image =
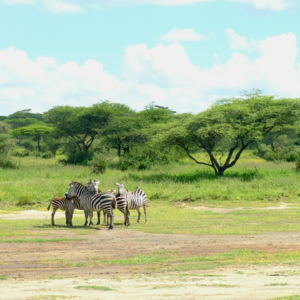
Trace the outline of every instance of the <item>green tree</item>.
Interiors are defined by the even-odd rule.
[[[205,111],[193,116],[188,116],[183,120],[171,123],[161,127],[159,132],[154,139],[161,144],[170,145],[175,145],[181,147],[191,159],[198,164],[207,166],[213,168],[216,175],[223,176],[225,171],[234,166],[240,157],[244,150],[257,141],[263,139],[265,135],[278,128],[283,128],[295,124],[299,116],[299,112],[300,104],[299,99],[280,99],[276,100],[273,96],[265,96],[257,92],[245,94],[242,98],[232,98],[219,101],[214,105]],[[196,158],[195,153],[200,150],[207,153],[208,157],[208,161],[201,161]]]
[[[66,139],[66,143],[73,144],[78,150],[80,154],[80,160],[83,161],[88,157],[88,152],[91,148],[95,140],[95,138],[102,135],[111,118],[117,115],[121,116],[121,115],[130,113],[131,109],[125,105],[105,101],[89,107],[82,107],[60,106],[55,107],[46,113],[46,120],[55,126],[57,133],[64,137],[73,141],[72,143]]]
[[[14,148],[14,144],[11,138],[11,136],[9,132],[9,126],[3,122],[0,122],[0,167],[9,167],[14,165],[10,162],[9,151]]]
[[[46,125],[45,122],[39,120],[35,118],[19,118],[15,119],[7,119],[4,121],[10,125],[12,129],[16,129],[16,128],[29,126],[34,124],[45,125]]]
[[[33,137],[35,141],[37,141],[38,146],[38,150],[40,153],[41,149],[40,144],[42,138],[47,135],[51,133],[53,130],[53,128],[43,125],[38,125],[33,124],[35,125],[25,126],[27,127],[22,127],[15,129],[11,132],[13,136],[13,137],[18,138],[26,137],[25,138]]]
[[[18,111],[6,117],[6,120],[18,119],[22,119],[31,118],[36,119],[40,121],[44,121],[44,115],[39,113],[31,113],[31,109],[25,109],[21,111]]]

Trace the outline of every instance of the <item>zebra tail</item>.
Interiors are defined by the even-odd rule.
[[[117,199],[113,198],[112,203],[112,208],[115,209],[116,209],[116,200]]]
[[[51,201],[47,209],[49,212],[50,207],[52,203],[52,201]]]

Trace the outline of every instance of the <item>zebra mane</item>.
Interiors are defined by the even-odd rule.
[[[74,183],[82,187],[85,187],[86,189],[86,186],[78,182],[72,180],[71,183],[71,184]]]

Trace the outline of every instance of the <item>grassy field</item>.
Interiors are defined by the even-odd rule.
[[[76,166],[65,166],[57,164],[55,159],[45,159],[29,157],[19,159],[19,168],[15,170],[6,170],[0,169],[0,210],[19,210],[31,208],[45,209],[49,200],[55,196],[63,196],[68,189],[71,179],[86,184],[90,178],[100,180],[100,187],[103,191],[117,188],[113,183],[128,181],[128,187],[130,191],[137,186],[147,193],[150,204],[177,204],[181,202],[187,202],[191,205],[201,205],[225,207],[243,206],[248,207],[254,206],[259,207],[269,206],[281,202],[287,202],[298,203],[300,198],[299,184],[300,174],[296,173],[294,163],[284,163],[278,164],[265,162],[253,156],[250,152],[246,152],[236,167],[228,170],[223,178],[216,178],[211,169],[186,160],[179,164],[175,164],[159,167],[159,166],[147,171],[129,171],[109,170],[103,175],[93,175],[88,167]]]

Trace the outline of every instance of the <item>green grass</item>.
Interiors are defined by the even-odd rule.
[[[171,288],[175,288],[175,286],[165,285],[163,286],[156,286],[151,289],[162,289]]]
[[[299,202],[299,194],[298,183],[300,179],[300,173],[295,172],[295,167],[293,163],[284,163],[280,164],[268,163],[258,159],[249,152],[245,152],[238,164],[226,172],[224,178],[216,178],[211,169],[198,165],[188,160],[179,164],[173,164],[165,166],[158,166],[148,171],[129,171],[109,170],[104,174],[96,176],[92,175],[89,167],[77,166],[68,166],[58,165],[54,159],[45,160],[40,158],[26,157],[20,159],[20,168],[14,170],[0,169],[0,209],[15,210],[34,208],[45,210],[49,200],[56,196],[63,196],[68,189],[68,185],[71,179],[76,180],[85,184],[91,178],[100,180],[100,188],[105,191],[115,187],[113,183],[128,181],[129,191],[138,186],[146,191],[150,204],[160,204],[188,202],[194,205],[202,204],[212,206],[230,207],[239,205],[246,206],[262,206],[276,205],[279,201]]]
[[[0,281],[3,280],[8,280],[8,276],[6,275],[0,275]]]
[[[145,226],[142,213],[141,224],[136,224],[137,212],[132,210],[131,215],[131,225],[129,229],[142,231],[151,233],[186,234],[200,235],[213,234],[220,235],[259,234],[273,232],[299,232],[300,228],[299,215],[300,211],[300,207],[295,207],[291,210],[244,210],[225,213],[217,213],[209,211],[200,211],[177,206],[173,204],[159,204],[147,208],[148,214],[148,224]],[[57,233],[62,230],[67,230],[74,235],[87,235],[96,233],[100,226],[97,226],[83,227],[84,220],[83,216],[77,217],[73,219],[74,228],[66,227],[64,219],[56,219],[56,227],[50,226],[50,220],[0,220],[0,241],[9,242],[12,238],[17,243],[16,239],[25,240],[21,242],[29,242],[27,238],[32,238],[32,241],[41,242],[47,239],[57,238]],[[128,228],[123,225],[123,221],[119,220],[115,220],[115,226],[128,231]],[[119,211],[115,211],[115,215],[121,215]],[[106,230],[106,226],[101,226],[101,229]],[[74,240],[78,240],[76,236]]]
[[[51,226],[50,221],[52,220],[0,220],[0,229],[1,227],[0,236],[0,241],[4,241],[12,239],[25,239],[25,237],[31,237],[39,239],[47,235],[47,239],[52,238],[57,238],[57,234],[61,231],[68,230],[70,234],[81,235],[91,234],[95,233],[99,226],[95,226],[87,227],[83,226],[84,218],[74,218],[74,228],[66,227],[64,219],[59,219],[55,220],[57,226]],[[77,240],[76,235],[73,239],[73,236],[71,239]]]
[[[290,265],[300,264],[300,252],[265,253],[265,252],[246,249],[238,249],[226,253],[214,255],[202,256],[190,256],[188,257],[180,255],[175,252],[166,251],[164,252],[153,252],[146,255],[134,255],[128,258],[120,259],[108,259],[104,260],[83,258],[83,261],[74,263],[63,259],[46,259],[34,262],[36,264],[57,264],[59,268],[74,267],[78,268],[85,267],[100,267],[106,265],[132,266],[137,270],[141,270],[144,272],[160,273],[169,272],[179,272],[207,270],[211,270],[223,267],[232,266],[255,265],[283,264]],[[220,275],[206,274],[208,275],[201,275],[201,277],[220,277]],[[192,274],[180,274],[179,277],[190,276],[197,276]],[[277,285],[284,285],[282,284],[274,284]]]
[[[108,291],[115,291],[115,290],[108,287],[102,286],[79,286],[75,287],[76,289],[87,290],[93,290]]]
[[[220,284],[214,284],[210,285],[204,284],[196,284],[196,286],[201,287],[215,287],[228,288],[239,287],[236,285]]]
[[[164,205],[158,204],[155,206],[148,208],[148,225],[143,224],[143,213],[141,219],[141,224],[135,224],[136,212],[132,212],[132,217],[130,229],[139,230],[150,233],[206,235],[207,234],[227,235],[234,234],[259,234],[273,232],[296,232],[300,231],[300,227],[299,216],[300,210],[297,206],[291,210],[244,210],[225,213],[217,213],[209,211],[202,211],[190,209],[183,207],[177,207],[174,205]]]
[[[45,279],[52,280],[59,280],[69,278],[69,277],[62,276],[56,275],[50,275],[52,276],[45,277]]]
[[[290,284],[287,283],[274,283],[270,284],[265,284],[265,286],[286,286]]]
[[[286,296],[277,298],[273,298],[269,300],[300,300],[300,295],[296,295],[292,296]]]
[[[100,264],[117,265],[125,265],[144,266],[149,270],[154,272],[173,271],[207,270],[228,266],[247,265],[249,264],[254,265],[260,265],[277,264],[281,263],[285,264],[296,263],[296,264],[300,262],[300,252],[265,253],[265,252],[246,249],[238,249],[226,253],[206,256],[201,256],[183,257],[174,252],[156,252],[146,255],[134,255],[129,258],[123,259],[94,261],[94,265]]]

